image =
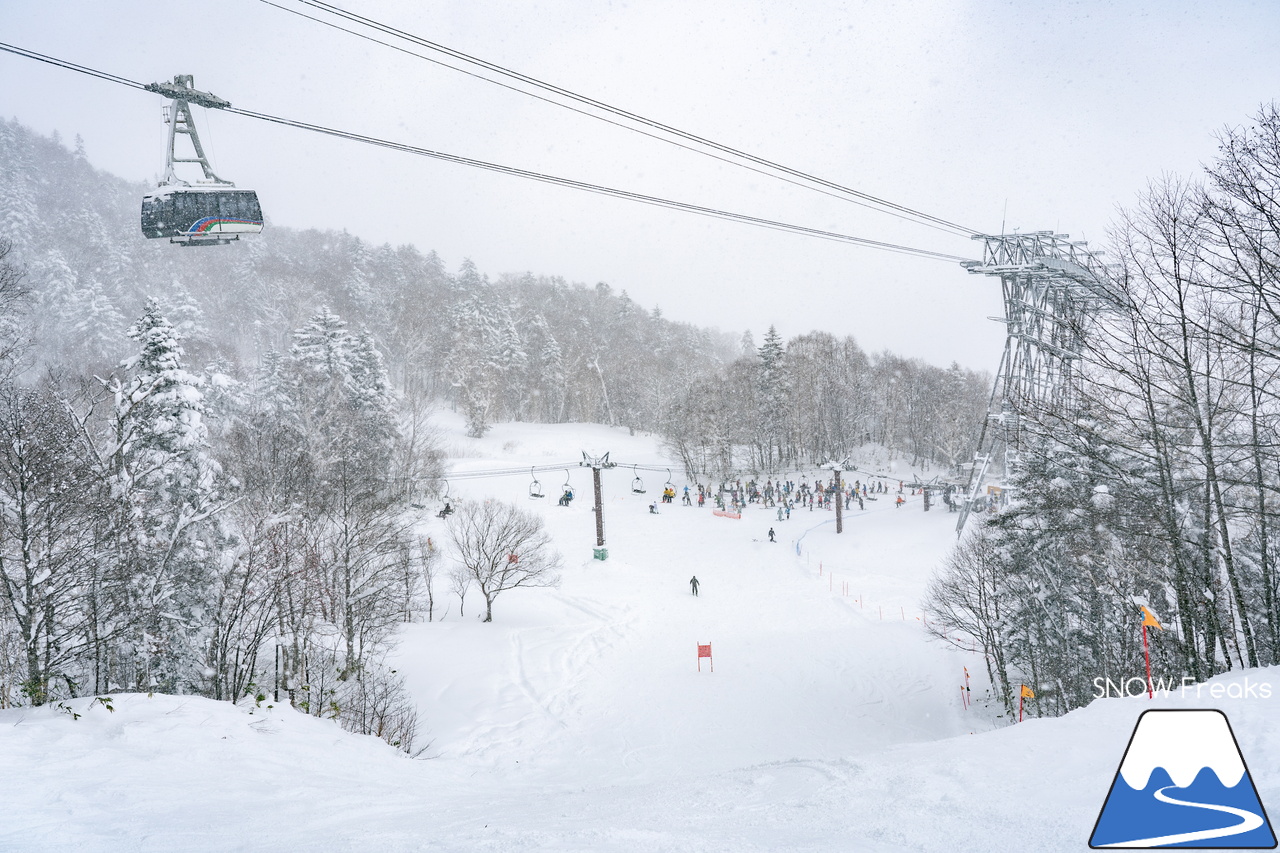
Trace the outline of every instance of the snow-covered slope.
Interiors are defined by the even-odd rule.
[[[648,513],[666,477],[643,474],[648,493],[632,495],[630,467],[605,472],[607,562],[591,559],[595,533],[587,469],[569,469],[579,497],[569,508],[527,498],[528,477],[451,481],[451,494],[517,500],[541,513],[567,560],[559,590],[515,590],[498,599],[492,625],[478,622],[479,603],[469,596],[464,619],[453,597],[444,620],[407,626],[394,662],[418,698],[431,760],[407,760],[380,742],[285,709],[238,707],[191,697],[116,696],[114,713],[83,699],[70,703],[79,721],[56,708],[0,710],[0,850],[532,851],[1083,850],[1140,711],[1150,707],[1221,707],[1228,715],[1264,804],[1280,796],[1280,729],[1273,699],[1145,698],[1103,700],[1063,718],[1009,725],[981,705],[964,711],[959,696],[963,665],[980,678],[981,658],[929,642],[915,607],[927,577],[954,538],[954,515],[913,502],[896,510],[888,497],[851,512],[839,537],[826,512],[796,511],[788,522],[756,507],[735,521],[676,504]],[[663,458],[653,439],[596,426],[499,426],[484,441],[462,439],[454,420],[442,419],[458,469],[544,464],[608,450],[614,460],[653,465]],[[696,644],[713,644],[715,672],[697,670]],[[1276,669],[1248,672],[1251,683],[1277,681]],[[567,476],[539,475],[552,497]],[[686,583],[695,573],[703,586],[695,599]],[[425,531],[443,543],[441,525]],[[1215,680],[1238,684],[1245,674]]]

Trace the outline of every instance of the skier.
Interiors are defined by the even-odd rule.
[[[656,501],[650,504],[649,509],[650,514],[658,514],[657,503]]]
[[[788,502],[785,509],[786,513],[786,519],[789,520],[791,512],[791,506]]]
[[[776,542],[774,529],[771,527],[768,532],[769,542]]]
[[[777,519],[780,523],[784,518],[784,509],[780,505],[777,509]]]
[[[692,595],[698,596],[698,589],[700,584],[695,575],[691,579],[690,583]]]
[[[901,494],[899,494],[895,502],[895,507],[900,508],[905,502],[905,501]]]

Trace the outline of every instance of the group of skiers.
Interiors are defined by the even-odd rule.
[[[721,510],[729,508],[739,512],[754,502],[769,508],[777,507],[777,521],[789,520],[792,508],[832,509],[836,501],[844,501],[844,509],[851,509],[853,502],[857,502],[860,509],[865,509],[865,500],[875,500],[877,495],[889,493],[893,487],[881,479],[836,483],[835,479],[794,482],[779,480],[776,484],[770,477],[762,487],[756,480],[748,480],[745,484],[740,480],[723,482],[716,491],[702,483],[696,484],[696,495],[688,484],[683,487],[681,502],[686,506],[704,507],[709,498]],[[673,503],[677,492],[669,483],[663,490],[661,499],[662,503]],[[895,506],[900,507],[904,502],[905,482],[899,480]],[[695,575],[690,581],[691,595],[699,595],[700,583]],[[776,542],[776,532],[771,526],[767,534],[769,543]],[[649,504],[650,514],[658,514],[658,501]]]
[[[757,503],[765,507],[777,507],[777,521],[789,519],[792,508],[833,509],[836,501],[842,501],[848,511],[856,500],[860,509],[865,509],[865,500],[876,500],[876,495],[889,492],[892,487],[883,480],[844,482],[838,485],[832,477],[825,482],[820,479],[810,482],[779,481],[775,483],[770,479],[762,486],[752,479],[744,483],[740,480],[722,484],[713,495],[710,488],[699,485],[697,502],[700,507],[704,505],[707,495],[711,494],[718,509],[740,512],[750,504]],[[897,491],[900,496],[905,490],[905,482],[899,481]],[[686,504],[691,506],[686,485]]]

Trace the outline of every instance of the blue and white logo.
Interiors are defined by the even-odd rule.
[[[1225,714],[1217,710],[1147,710],[1140,717],[1092,833],[1089,847],[1144,849],[1173,847],[1196,848],[1274,849],[1278,844]]]

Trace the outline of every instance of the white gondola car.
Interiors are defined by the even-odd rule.
[[[257,234],[263,230],[263,217],[256,192],[250,189],[239,189],[228,183],[202,186],[163,185],[143,197],[141,212],[141,230],[146,238],[166,238],[185,245],[212,245],[225,244],[238,239],[241,234]]]

